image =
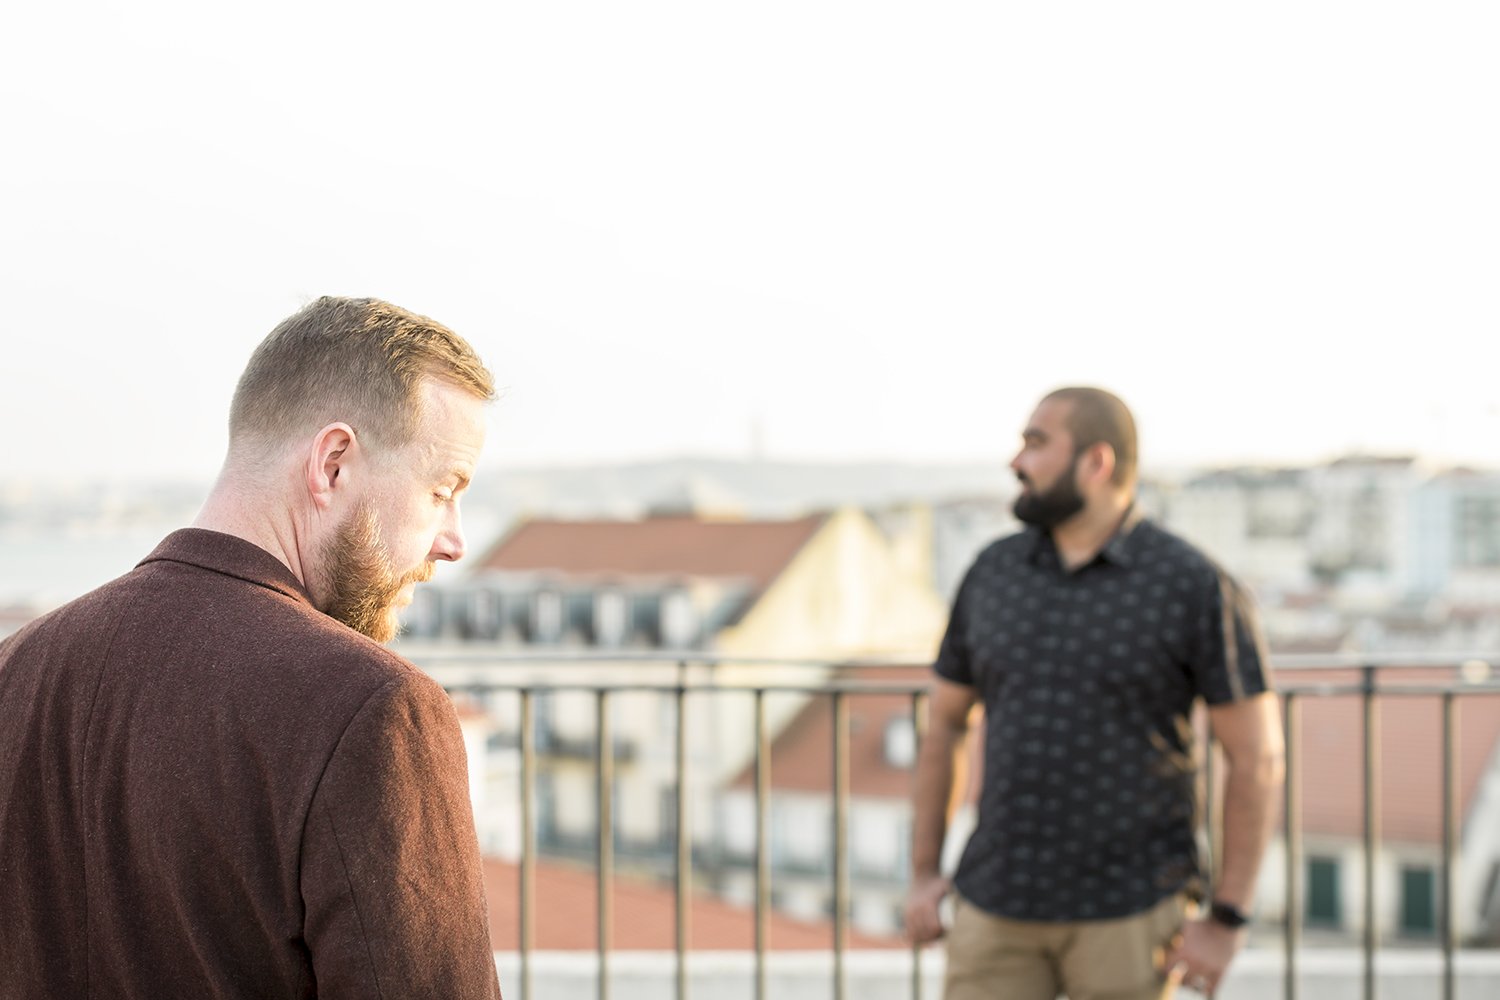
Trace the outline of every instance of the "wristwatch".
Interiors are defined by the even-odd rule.
[[[1250,918],[1246,913],[1234,905],[1214,899],[1210,904],[1208,915],[1211,920],[1227,928],[1237,930],[1248,924]]]

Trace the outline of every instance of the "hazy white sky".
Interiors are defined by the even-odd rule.
[[[1141,417],[1146,463],[1322,458],[1345,449],[1412,450],[1500,465],[1500,393],[1495,389],[1500,283],[1500,9],[1492,4],[1208,4],[546,3],[494,5],[252,4],[233,17],[208,4],[8,4],[0,19],[0,280],[6,309],[0,365],[0,476],[210,476],[220,460],[229,393],[248,352],[278,320],[318,293],[374,294],[441,319],[471,339],[507,388],[494,416],[487,462],[503,465],[748,452],[757,420],[767,455],[785,458],[1006,459],[1035,397],[1057,383],[1094,382],[1119,390]]]

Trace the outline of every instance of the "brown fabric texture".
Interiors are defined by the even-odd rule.
[[[173,533],[131,573],[37,620],[0,645],[0,998],[498,998],[461,733],[454,708],[442,688],[408,662],[315,610],[294,576],[268,552],[230,535],[189,528]]]

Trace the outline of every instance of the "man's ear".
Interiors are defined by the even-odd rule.
[[[1108,443],[1100,442],[1089,448],[1087,462],[1087,475],[1090,482],[1102,484],[1112,482],[1116,465],[1116,454],[1112,446]]]
[[[310,443],[304,471],[306,488],[315,505],[325,510],[333,504],[336,491],[348,486],[349,466],[358,449],[358,442],[352,427],[344,422],[335,422],[326,426],[316,433]]]

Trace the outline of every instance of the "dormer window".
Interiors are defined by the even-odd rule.
[[[412,604],[403,616],[406,633],[414,638],[427,638],[436,637],[441,630],[443,607],[443,593],[435,588],[419,588],[415,591]]]
[[[500,597],[498,593],[486,587],[478,587],[468,592],[461,631],[465,638],[491,640],[497,637],[500,629]]]
[[[566,594],[563,599],[564,617],[562,637],[569,645],[589,645],[595,642],[594,606],[594,594],[586,590],[576,590]]]
[[[561,593],[551,590],[542,590],[534,593],[532,605],[531,642],[539,644],[548,644],[557,642],[561,636],[563,621],[563,601]]]
[[[696,641],[698,626],[697,615],[688,593],[684,590],[669,590],[663,597],[661,608],[661,630],[663,647],[671,649],[684,649],[689,647]]]
[[[656,648],[662,644],[661,634],[662,620],[660,593],[651,591],[642,591],[635,594],[632,602],[632,614],[631,633],[636,642],[646,648]]]
[[[628,627],[629,607],[625,594],[615,589],[603,589],[594,596],[593,618],[595,642],[601,647],[615,648],[624,644]]]

